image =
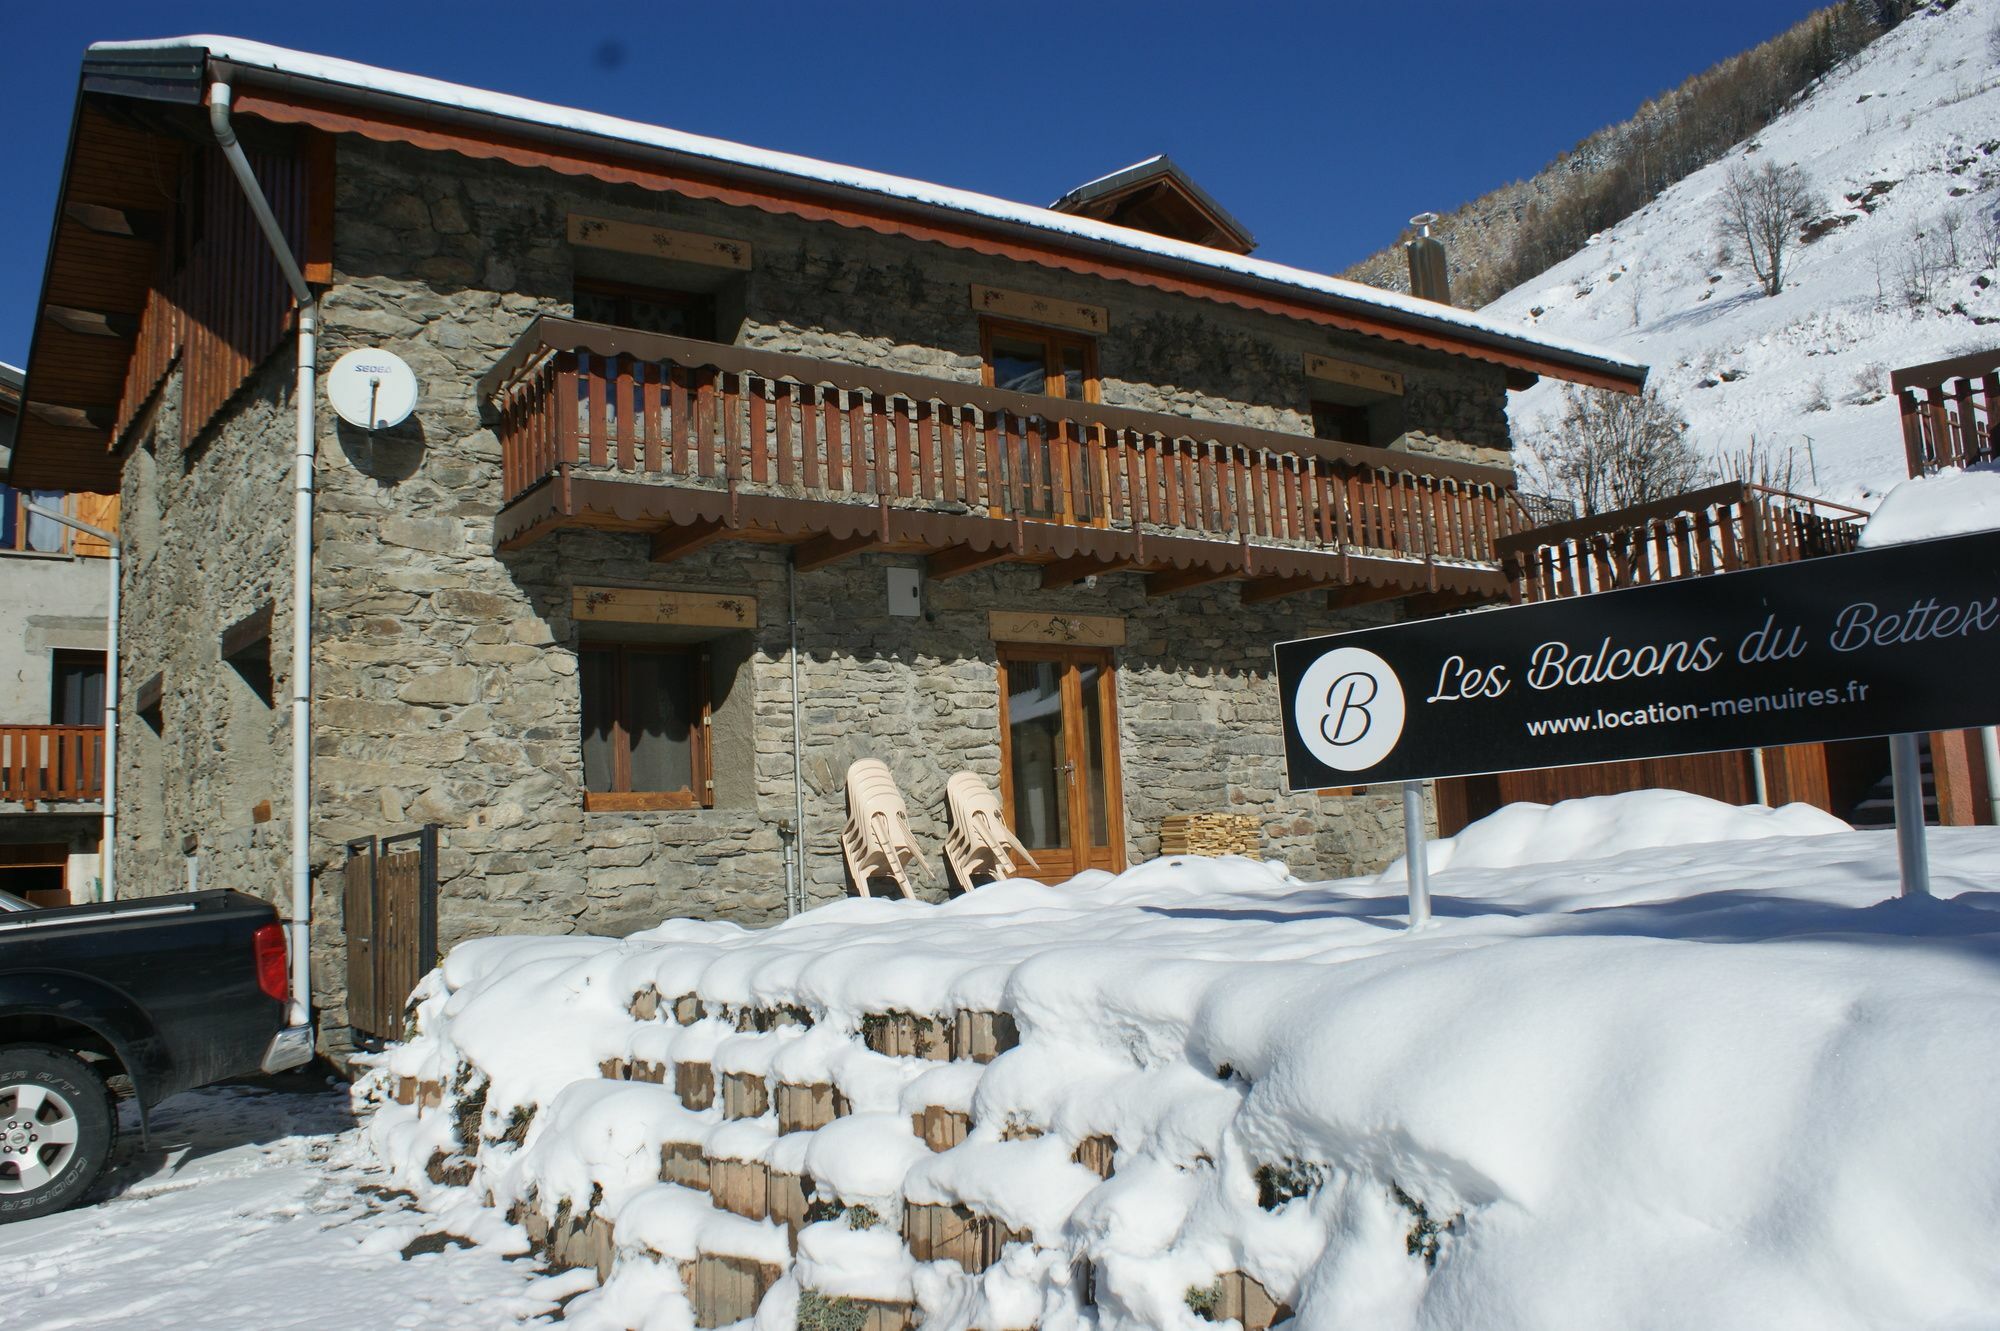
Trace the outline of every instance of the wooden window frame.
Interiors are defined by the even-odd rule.
[[[1044,394],[1065,401],[1070,400],[1057,390],[1064,385],[1058,350],[1065,343],[1083,348],[1085,367],[1082,402],[1093,403],[1101,402],[1097,336],[1088,333],[983,316],[980,321],[981,382],[984,387],[996,387],[993,363],[993,344],[996,337],[1009,337],[1029,341],[1041,341],[1044,345],[1045,379]]]
[[[613,791],[584,791],[584,807],[587,812],[619,812],[713,808],[714,796],[711,738],[711,655],[706,643],[653,643],[587,639],[579,644],[579,656],[590,651],[610,651],[616,659],[614,691],[617,704],[612,709]],[[623,709],[626,692],[625,660],[629,655],[672,655],[688,657],[694,702],[689,730],[690,789],[659,792],[630,790],[630,747]],[[583,671],[578,671],[580,689]]]
[[[1092,405],[1101,401],[1101,395],[1096,334],[983,316],[980,320],[981,382],[987,388],[997,387],[994,370],[993,342],[998,338],[1015,338],[1025,341],[1041,341],[1044,349],[1044,395],[1061,402],[1078,401]],[[1063,509],[1045,516],[1066,525],[1103,527],[1109,522],[1100,498],[1111,482],[1108,474],[1092,477],[1098,501],[1088,514],[1077,511],[1077,496],[1065,491]],[[1082,399],[1071,399],[1056,390],[1066,387],[1060,352],[1066,346],[1079,347],[1085,355]],[[1048,448],[1074,446],[1066,421],[1043,444]],[[1089,425],[1088,429],[1101,436],[1101,427]]]
[[[714,294],[577,275],[572,282],[572,310],[575,305],[575,296],[585,293],[611,298],[618,301],[645,301],[664,306],[678,306],[699,311],[705,318],[705,335],[691,340],[715,342],[718,319],[716,300]],[[633,325],[628,316],[615,326],[628,327]]]
[[[60,711],[62,678],[65,667],[88,667],[93,661],[105,685],[110,680],[108,652],[103,649],[58,648],[51,651],[49,672],[50,688],[50,725],[90,725],[90,722],[64,722],[56,719]],[[103,721],[101,716],[96,725],[102,726]]]
[[[1308,415],[1311,421],[1314,438],[1324,441],[1338,442],[1361,446],[1380,447],[1376,440],[1377,433],[1374,415],[1375,402],[1345,402],[1325,396],[1315,396],[1309,400]],[[1321,433],[1320,426],[1322,409],[1345,413],[1360,412],[1366,425],[1363,433],[1368,437],[1360,440],[1342,439]]]
[[[1054,661],[1062,671],[1062,706],[1065,719],[1065,759],[1070,778],[1063,796],[1068,804],[1072,831],[1070,853],[1077,871],[1098,866],[1115,873],[1126,869],[1126,819],[1117,695],[1117,659],[1113,648],[1010,643],[997,643],[996,648],[1000,750],[1000,783],[1003,808],[1011,819],[1015,814],[1015,793],[1013,787],[1013,742],[1009,700],[1014,665]],[[1097,665],[1101,671],[1097,686],[1104,771],[1108,845],[1100,848],[1091,843],[1088,828],[1089,797],[1083,774],[1088,771],[1087,736],[1079,726],[1072,733],[1066,722],[1071,714],[1081,719],[1085,714],[1077,665],[1086,662]],[[1102,857],[1104,864],[1091,863]]]

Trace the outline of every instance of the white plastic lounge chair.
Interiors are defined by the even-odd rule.
[[[935,876],[916,845],[909,823],[907,806],[887,766],[879,760],[863,759],[851,764],[846,777],[849,819],[841,838],[848,870],[861,896],[871,895],[868,884],[870,877],[888,877],[895,881],[905,898],[915,898],[908,877],[908,865],[912,860],[922,867],[927,876]]]
[[[1017,873],[1016,857],[1039,870],[1039,864],[1006,822],[999,798],[977,774],[963,770],[947,780],[946,791],[951,824],[945,847],[946,858],[963,888],[970,890],[979,878],[1003,880]]]

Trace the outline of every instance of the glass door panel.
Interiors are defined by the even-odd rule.
[[[1048,660],[1014,662],[1008,673],[1007,717],[1014,830],[1032,851],[1067,849],[1070,845],[1067,758],[1068,745],[1060,663]]]
[[[1108,653],[1095,649],[1069,649],[1038,646],[1001,650],[1000,662],[1003,687],[1003,797],[1010,824],[1034,855],[1043,881],[1060,882],[1087,868],[1123,868],[1122,798],[1118,774],[1113,671]]]
[[[1100,850],[1110,846],[1109,829],[1108,773],[1105,758],[1105,709],[1101,695],[1109,685],[1109,675],[1101,663],[1091,662],[1077,666],[1081,738],[1085,761],[1079,774],[1083,788],[1091,846]]]

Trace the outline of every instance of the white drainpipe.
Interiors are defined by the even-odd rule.
[[[210,126],[298,303],[295,407],[297,428],[294,461],[294,481],[291,709],[292,745],[291,808],[291,1026],[307,1026],[311,1020],[310,948],[312,907],[309,839],[311,584],[318,308],[316,301],[229,122],[232,92],[229,82],[218,80],[209,87]]]
[[[105,901],[115,900],[116,779],[119,729],[120,648],[119,639],[121,560],[122,549],[118,534],[81,521],[58,510],[27,503],[27,510],[104,541],[108,549],[109,581],[104,719],[103,807],[100,856],[100,897]]]

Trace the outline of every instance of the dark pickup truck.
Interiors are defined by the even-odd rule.
[[[47,1214],[75,1203],[106,1166],[117,1132],[115,1093],[135,1097],[143,1125],[148,1108],[170,1095],[217,1081],[300,1065],[312,1056],[310,1026],[287,1027],[287,950],[284,932],[271,905],[239,892],[216,891],[36,910],[0,892],[0,1223]]]

